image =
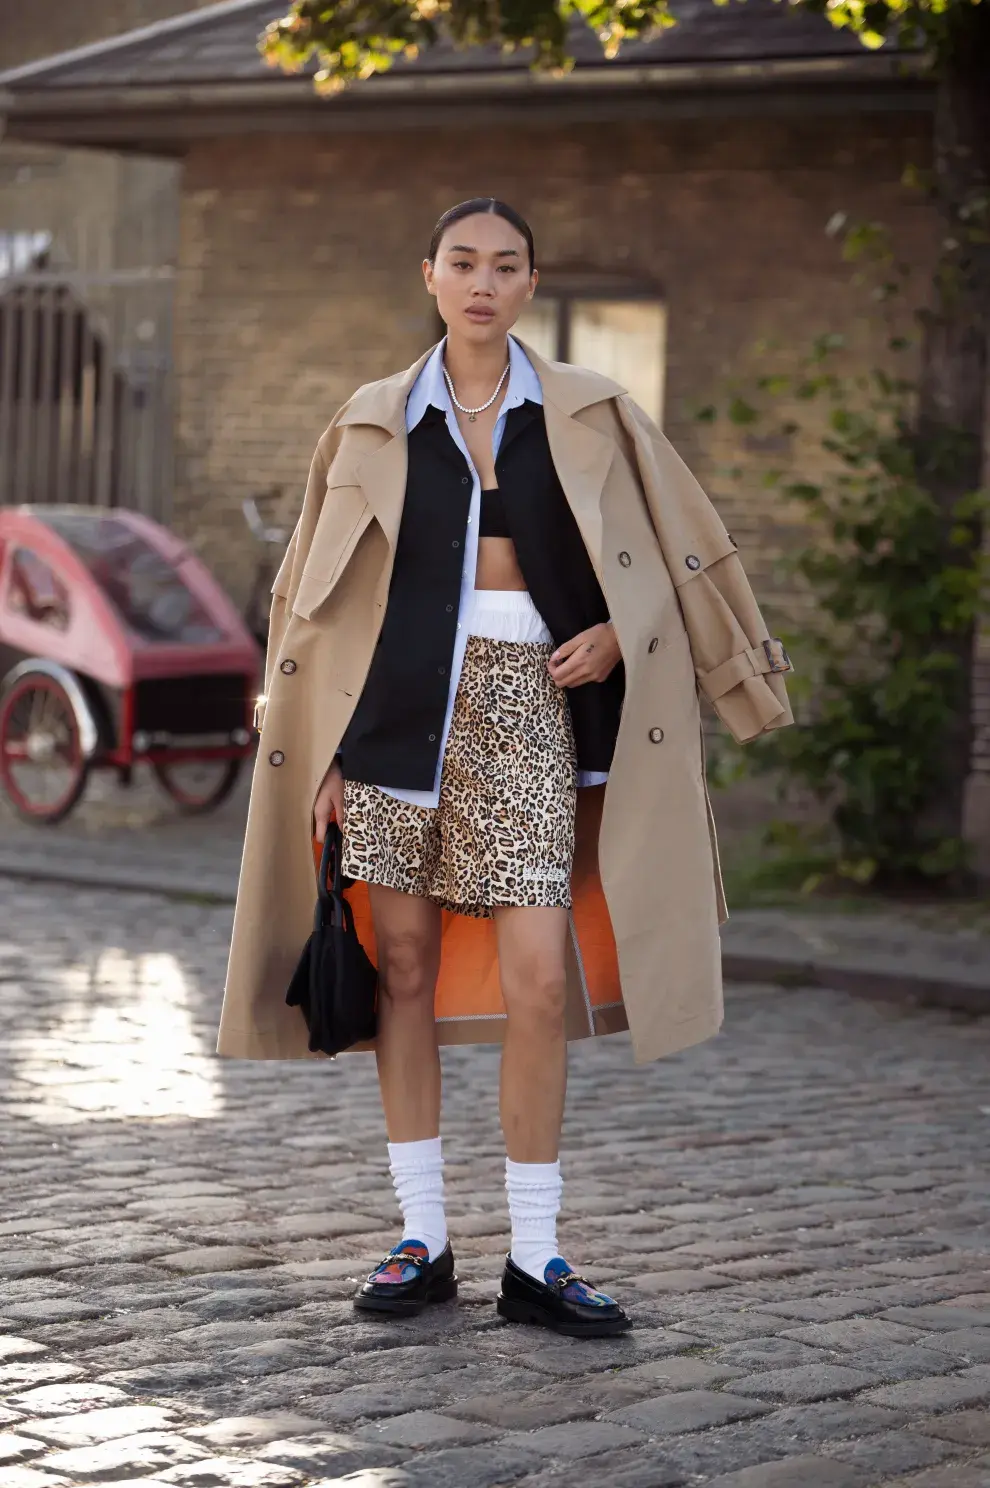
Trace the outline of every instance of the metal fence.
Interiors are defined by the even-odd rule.
[[[0,504],[67,502],[127,506],[167,522],[171,510],[173,427],[171,346],[176,200],[173,180],[156,168],[127,165],[128,177],[113,176],[114,194],[87,203],[82,183],[64,174],[54,175],[47,197],[23,195],[34,221],[10,228],[0,217]]]

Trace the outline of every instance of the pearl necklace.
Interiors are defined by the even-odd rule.
[[[461,412],[467,414],[469,422],[475,422],[478,414],[488,409],[497,398],[510,371],[510,363],[507,362],[495,390],[489,399],[477,408],[468,408],[458,400],[451,377],[444,366],[443,373],[450,396],[456,408]]]

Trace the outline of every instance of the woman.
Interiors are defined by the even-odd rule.
[[[305,1054],[305,1027],[283,996],[312,917],[312,841],[338,820],[359,932],[379,966],[377,1064],[403,1235],[354,1298],[359,1309],[406,1315],[454,1295],[457,1283],[443,1206],[438,1042],[503,1041],[500,1096],[512,1241],[496,1306],[504,1317],[583,1337],[617,1333],[629,1325],[622,1308],[573,1271],[556,1246],[567,1039],[630,1028],[637,1059],[651,1059],[714,1035],[722,1021],[718,924],[724,911],[704,771],[697,691],[705,692],[737,740],[789,723],[783,648],[767,634],[734,548],[712,507],[656,427],[616,383],[583,369],[546,362],[508,334],[537,285],[533,236],[524,220],[504,203],[481,197],[452,208],[438,223],[422,271],[448,330],[444,340],[406,372],[360,389],[336,416],[317,448],[303,511],[275,585],[258,765],[252,797],[219,1050],[238,1057],[288,1058]]]

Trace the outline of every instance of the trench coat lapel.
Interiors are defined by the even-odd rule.
[[[372,425],[382,430],[387,436],[379,447],[364,457],[356,467],[354,479],[360,486],[393,552],[397,541],[405,495],[408,461],[408,445],[405,424],[405,413],[408,396],[420,372],[435,348],[430,348],[412,366],[400,373],[359,390],[338,419],[338,425]]]
[[[406,490],[408,459],[408,442],[404,425],[397,431],[383,445],[363,460],[357,468],[356,477],[393,553],[397,542]]]
[[[565,495],[579,528],[598,580],[602,583],[602,531],[601,496],[614,456],[614,442],[564,413],[555,403],[545,397],[544,408],[546,431],[554,467]]]

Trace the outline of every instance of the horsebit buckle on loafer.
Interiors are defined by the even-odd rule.
[[[373,1270],[369,1279],[373,1279],[379,1271],[388,1265],[401,1261],[412,1265],[418,1270],[428,1263],[428,1258],[415,1253],[401,1251],[399,1252],[389,1252]]]
[[[592,1291],[596,1290],[588,1280],[579,1274],[571,1271],[569,1271],[555,1278],[551,1286],[561,1294],[562,1294],[566,1287],[575,1282],[581,1283],[589,1287]]]

